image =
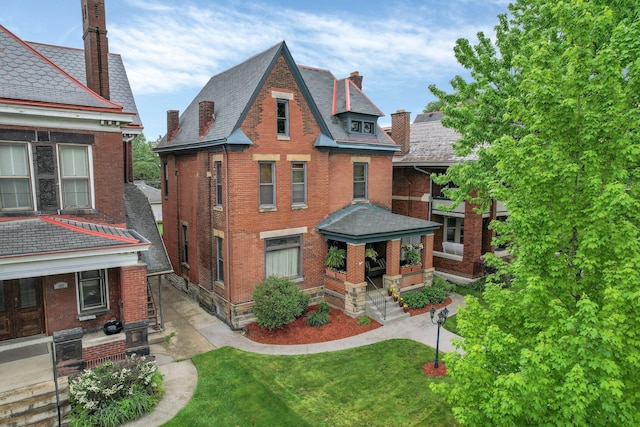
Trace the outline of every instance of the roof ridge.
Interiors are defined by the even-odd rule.
[[[40,220],[47,223],[74,231],[89,235],[111,239],[129,243],[139,243],[139,240],[131,238],[104,233],[97,231],[89,230],[76,225],[71,224],[70,222],[81,223],[77,221],[60,218],[52,218],[42,216]],[[101,225],[99,226],[110,228],[116,228],[116,227]]]
[[[17,42],[28,50],[32,54],[42,60],[59,73],[90,95],[104,103],[122,111],[123,107],[108,100],[102,97],[82,83],[49,59],[49,58],[42,54],[29,44],[14,34],[5,27],[0,24],[0,29],[6,33]],[[109,107],[101,107],[105,109]]]

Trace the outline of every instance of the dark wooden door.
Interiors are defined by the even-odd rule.
[[[30,336],[39,334],[44,332],[44,315],[41,280],[38,278],[25,278],[27,279],[5,280],[0,281],[0,340],[4,340]]]

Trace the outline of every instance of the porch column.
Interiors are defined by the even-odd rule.
[[[126,339],[126,354],[149,355],[148,334],[147,277],[147,273],[146,264],[140,263],[135,266],[121,268],[120,284],[121,288],[122,317]]]
[[[431,286],[433,283],[433,277],[435,269],[433,266],[433,254],[434,238],[434,234],[430,234],[421,236],[421,241],[423,248],[421,252],[421,256],[423,269],[423,282],[425,286]]]
[[[400,280],[402,276],[400,274],[400,263],[401,241],[400,239],[396,239],[387,241],[386,254],[386,273],[383,277],[383,283],[385,288],[392,287],[396,289],[400,289]]]
[[[365,270],[365,258],[364,254],[366,245],[362,244],[357,245],[351,244],[347,244],[347,279],[344,283],[345,289],[345,312],[349,315],[355,317],[365,313],[366,309],[366,291]]]

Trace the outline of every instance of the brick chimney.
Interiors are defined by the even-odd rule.
[[[104,0],[81,0],[83,23],[83,34],[85,58],[87,86],[105,99],[110,99],[109,77],[108,66],[108,47]]]
[[[391,136],[394,141],[401,146],[401,150],[396,154],[401,155],[408,153],[410,145],[410,117],[411,113],[404,110],[397,110],[396,113],[391,114],[392,121],[391,128]]]
[[[205,136],[215,119],[214,112],[214,101],[199,101],[199,136],[201,137]]]
[[[167,142],[171,141],[177,132],[179,128],[179,110],[167,110]]]
[[[361,91],[362,89],[362,84],[363,76],[360,76],[358,71],[353,71],[350,75],[350,79]]]

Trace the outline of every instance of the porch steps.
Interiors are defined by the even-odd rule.
[[[58,418],[57,405],[54,382],[51,380],[21,387],[0,393],[0,425],[12,427],[17,426],[34,426],[41,427],[58,425]],[[62,425],[66,425],[63,419],[70,410],[68,391],[68,377],[60,377],[58,380]]]
[[[366,305],[366,312],[369,317],[384,325],[402,320],[410,317],[410,314],[404,312],[403,308],[401,308],[397,302],[393,300],[393,297],[388,296],[386,291],[382,289],[375,291],[381,294],[384,293],[386,304],[386,319],[383,319],[383,316],[381,312],[369,298],[367,298]]]

